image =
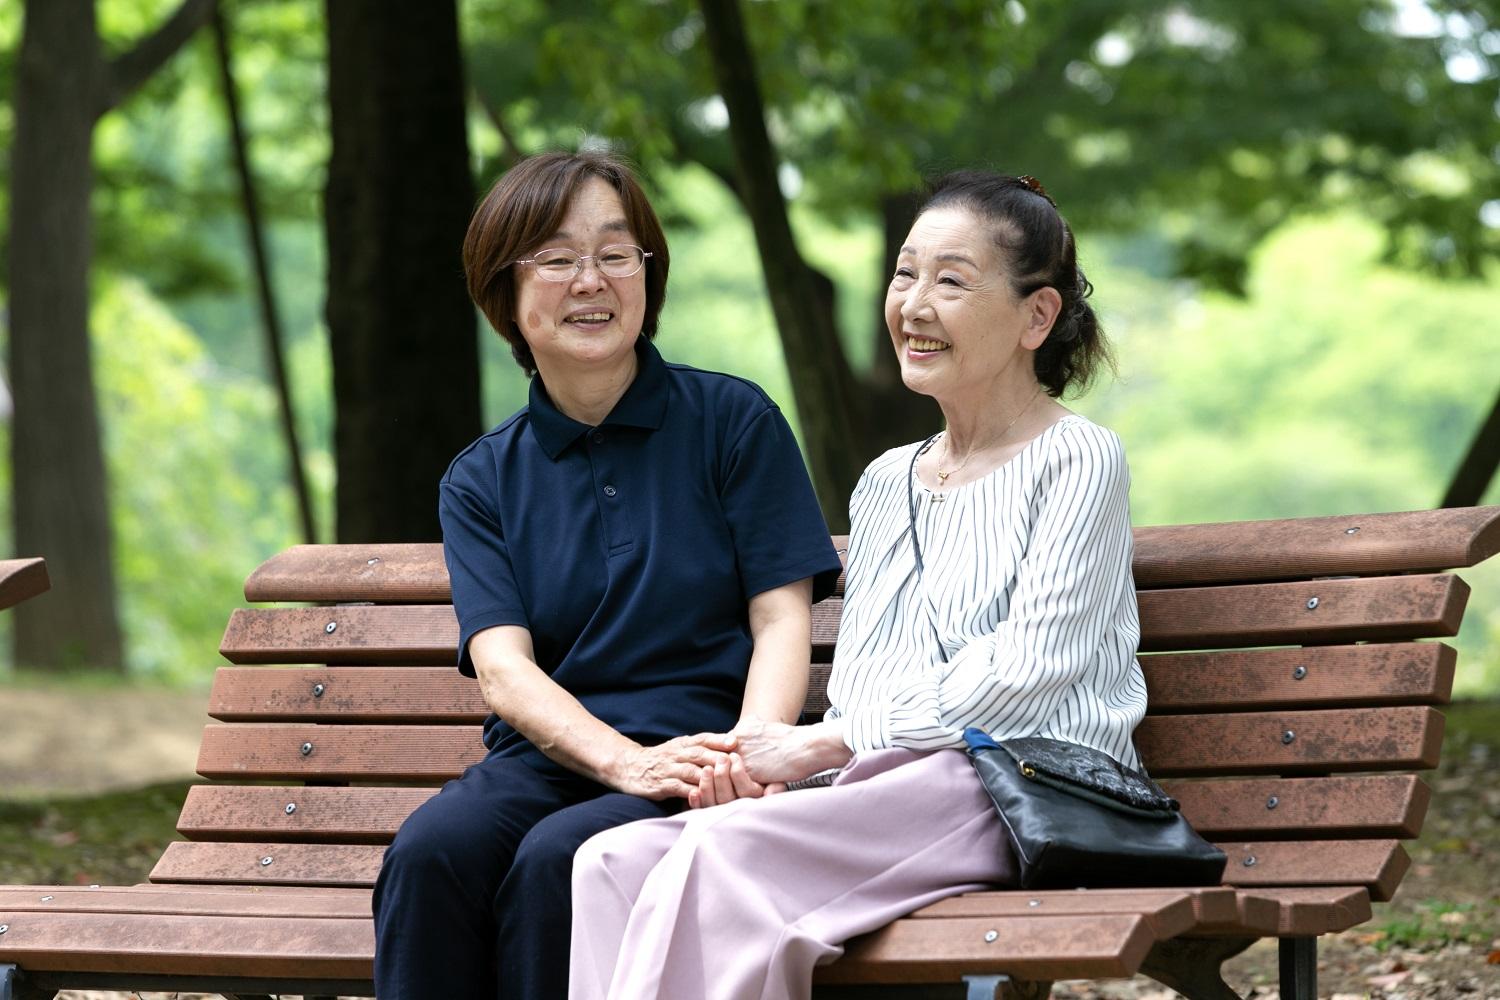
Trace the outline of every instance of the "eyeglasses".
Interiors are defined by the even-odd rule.
[[[516,265],[531,265],[543,280],[555,282],[569,281],[581,272],[584,262],[592,260],[597,270],[603,275],[614,278],[626,278],[639,272],[652,254],[635,245],[621,244],[603,247],[595,255],[581,255],[571,249],[559,248],[540,251],[533,258],[514,261]]]

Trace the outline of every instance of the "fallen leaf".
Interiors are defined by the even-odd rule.
[[[1487,964],[1492,965],[1500,965],[1500,949],[1496,949],[1489,952],[1486,961]]]
[[[1377,976],[1369,977],[1366,981],[1368,985],[1383,988],[1389,988],[1400,984],[1411,975],[1410,969]]]

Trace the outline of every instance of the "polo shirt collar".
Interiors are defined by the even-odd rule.
[[[660,429],[664,418],[669,394],[666,364],[653,344],[642,335],[635,344],[638,366],[636,377],[599,426],[626,426],[649,430]],[[529,422],[536,440],[551,459],[555,460],[566,449],[591,429],[588,425],[568,417],[553,404],[539,374],[532,378],[529,393]]]

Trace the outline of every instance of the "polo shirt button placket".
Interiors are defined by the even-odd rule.
[[[594,430],[590,436],[591,442],[594,444],[598,445],[603,443],[605,438],[603,431]]]
[[[608,497],[612,498],[616,496],[618,491],[613,485],[606,484],[603,488],[603,493]]]

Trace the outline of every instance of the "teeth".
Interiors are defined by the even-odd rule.
[[[607,312],[601,312],[597,313],[581,314],[570,317],[570,322],[605,322],[610,319],[611,314]]]
[[[917,337],[910,337],[907,344],[914,350],[924,352],[940,351],[945,349],[950,346],[940,341],[927,338]]]

